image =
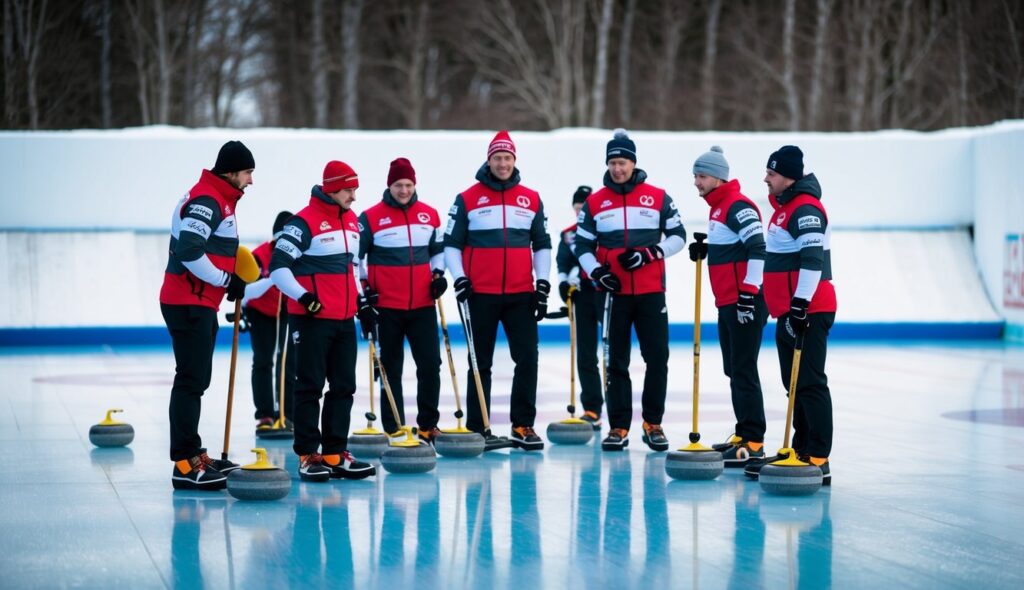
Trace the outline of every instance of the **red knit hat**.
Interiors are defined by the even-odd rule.
[[[347,164],[336,160],[331,160],[325,167],[323,174],[322,191],[328,194],[336,192],[343,189],[358,188],[359,185],[357,173]]]
[[[410,180],[415,186],[416,180],[415,171],[409,160],[405,158],[397,158],[391,162],[386,184],[390,186],[399,180],[405,179]]]
[[[495,152],[504,151],[511,153],[516,158],[516,152],[515,145],[506,130],[500,130],[495,136],[490,143],[488,149],[487,156],[488,160]]]

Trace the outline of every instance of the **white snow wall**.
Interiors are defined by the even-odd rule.
[[[165,260],[166,232],[173,204],[193,184],[201,168],[212,166],[218,147],[228,139],[242,139],[256,155],[255,182],[239,205],[242,241],[254,246],[265,238],[279,209],[301,209],[328,159],[342,159],[357,169],[361,182],[357,210],[378,201],[391,159],[408,156],[417,170],[419,195],[444,213],[457,193],[470,185],[494,132],[182,129],[153,127],[114,131],[0,132],[0,327],[161,325],[156,297]],[[762,179],[768,153],[785,144],[798,144],[805,152],[805,169],[818,175],[834,229],[833,260],[842,322],[988,322],[1002,318],[1024,325],[1020,310],[1003,306],[1006,236],[1024,234],[1024,121],[1012,121],[985,127],[926,133],[899,131],[847,134],[799,133],[715,133],[635,132],[640,166],[677,201],[689,234],[705,229],[708,209],[692,187],[691,162],[714,143],[723,146],[733,175],[764,211],[769,208]],[[549,132],[512,132],[524,184],[542,193],[553,238],[573,221],[569,198],[578,184],[600,185],[609,130],[566,129]],[[672,322],[692,322],[693,266],[683,254],[669,261],[669,314]],[[714,316],[708,289],[702,316],[709,322]],[[966,228],[976,227],[973,244]]]

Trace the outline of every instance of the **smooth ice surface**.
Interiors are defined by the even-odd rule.
[[[169,349],[98,349],[83,351],[8,352],[0,357],[0,506],[0,566],[4,587],[160,588],[369,587],[406,588],[787,588],[1024,588],[1024,493],[1024,348],[1000,343],[957,345],[922,343],[895,347],[882,344],[833,344],[828,356],[836,420],[832,486],[808,498],[771,498],[733,469],[711,482],[670,481],[664,473],[665,454],[650,453],[640,442],[638,406],[628,451],[603,454],[596,445],[548,448],[539,454],[507,449],[463,461],[440,457],[435,471],[418,475],[381,474],[368,480],[310,484],[299,482],[289,441],[260,441],[292,477],[291,495],[276,503],[258,504],[238,502],[224,493],[173,492],[167,455],[167,400],[174,363]],[[731,407],[717,349],[709,343],[702,356],[701,429],[706,443],[719,442],[732,432]],[[538,431],[564,416],[568,387],[567,348],[548,345],[541,348]],[[673,346],[666,430],[675,447],[685,444],[690,419],[691,347]],[[214,383],[204,400],[201,434],[214,457],[221,452],[229,352],[221,350],[215,358]],[[242,351],[229,456],[250,463],[255,442],[247,371],[250,354]],[[773,345],[766,341],[760,365],[768,412],[770,451],[780,443],[785,402]],[[135,425],[136,439],[127,449],[96,449],[88,443],[87,432],[113,406],[126,410],[117,417]],[[494,430],[508,433],[508,391],[512,370],[505,348],[499,346],[494,379]],[[366,408],[365,358],[360,358],[356,419]],[[442,427],[453,427],[450,385],[444,379]],[[633,381],[638,405],[643,364],[634,350]],[[455,351],[464,380],[465,348]],[[412,385],[412,366],[406,367],[406,392]]]

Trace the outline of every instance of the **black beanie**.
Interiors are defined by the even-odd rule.
[[[631,140],[624,129],[619,128],[614,131],[613,139],[608,142],[606,152],[606,164],[610,159],[617,158],[623,158],[631,160],[635,163],[637,162],[636,147],[635,143]]]
[[[797,180],[803,178],[803,154],[799,147],[790,145],[786,145],[771,154],[768,160],[766,167],[787,178]]]
[[[572,201],[573,204],[581,203],[585,202],[592,192],[591,186],[581,185],[576,190],[573,196]]]
[[[273,239],[277,240],[287,221],[294,215],[288,211],[281,211],[276,218],[273,225]]]
[[[254,158],[250,150],[243,144],[239,141],[229,141],[220,148],[215,165],[211,172],[221,175],[228,173],[254,169],[255,165]]]

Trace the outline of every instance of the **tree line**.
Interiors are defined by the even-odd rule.
[[[376,0],[3,0],[3,129],[113,128],[144,125],[309,127],[341,129],[456,129],[507,128],[541,130],[577,126],[675,130],[798,130],[851,131],[893,128],[926,130],[1024,117],[1024,3],[1017,0]]]

